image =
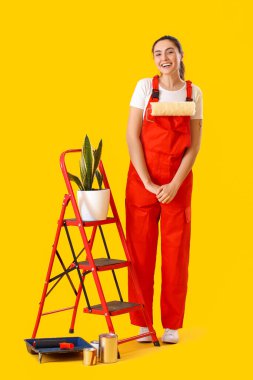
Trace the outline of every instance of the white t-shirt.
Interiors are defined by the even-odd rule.
[[[129,105],[138,108],[143,109],[143,118],[144,116],[145,110],[152,92],[152,78],[145,78],[138,81],[133,94]],[[164,102],[177,102],[186,101],[186,81],[181,89],[174,91],[170,91],[163,88],[159,85],[159,101]],[[190,119],[203,119],[203,111],[202,92],[200,88],[192,83],[192,98],[196,105],[196,110],[195,114]]]

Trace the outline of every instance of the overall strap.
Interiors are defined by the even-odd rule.
[[[187,94],[186,101],[193,101],[192,96],[192,82],[189,80],[186,81],[187,88],[186,91],[187,89]]]
[[[151,98],[152,96],[152,101],[157,102],[159,101],[159,75],[157,75],[153,77],[152,82],[152,91]]]
[[[159,101],[159,75],[157,75],[153,77],[152,82],[152,91],[151,98],[152,96],[152,101],[157,102]],[[192,94],[192,82],[189,80],[187,80],[186,83],[186,88],[187,94],[186,101],[193,101]]]

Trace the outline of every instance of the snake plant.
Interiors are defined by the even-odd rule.
[[[102,187],[102,175],[98,169],[98,166],[100,161],[102,150],[102,140],[100,140],[99,144],[97,149],[93,149],[91,145],[90,140],[86,134],[84,141],[81,153],[80,164],[80,178],[68,172],[68,176],[70,180],[76,183],[80,190],[96,190],[92,188],[95,176],[96,177],[100,190]]]

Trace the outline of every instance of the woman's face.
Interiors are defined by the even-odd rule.
[[[169,40],[162,40],[158,42],[157,42],[154,48],[154,54],[153,52],[154,61],[158,69],[161,73],[162,74],[170,74],[174,73],[179,70],[182,57],[177,48],[173,42]]]

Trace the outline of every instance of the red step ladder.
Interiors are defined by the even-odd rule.
[[[103,315],[106,320],[109,332],[115,333],[111,317],[137,310],[142,312],[149,331],[150,332],[118,340],[118,344],[120,344],[146,336],[151,336],[153,344],[156,346],[160,345],[145,306],[136,274],[132,264],[130,255],[122,227],[112,194],[110,189],[110,206],[112,211],[113,217],[108,217],[104,220],[94,221],[83,221],[81,218],[70,180],[69,181],[65,161],[66,154],[80,153],[82,149],[75,149],[63,152],[60,157],[60,162],[61,168],[68,192],[64,197],[61,211],[48,269],[34,329],[32,334],[32,338],[36,337],[40,322],[42,316],[67,310],[73,309],[72,318],[69,333],[73,333],[77,311],[81,295],[83,292],[87,306],[83,309],[84,313]],[[66,275],[75,295],[75,302],[74,306],[63,308],[42,313],[46,298],[60,281]],[[125,254],[126,260],[111,259],[102,228],[102,225],[110,224],[115,222]],[[133,281],[136,292],[138,303],[132,303],[123,301],[116,275],[114,270],[127,267],[129,272],[129,279]],[[99,277],[98,272],[106,271],[111,270],[120,300],[106,301]],[[57,248],[62,228],[65,230],[67,238],[71,251],[74,260],[66,267]],[[101,303],[97,305],[91,305],[88,296],[84,282],[85,276],[92,273]],[[97,229],[99,229],[105,248],[107,257],[94,259],[92,255],[92,249]],[[83,245],[82,250],[77,254],[74,249],[69,231],[69,226],[75,226],[79,229]],[[57,257],[64,271],[51,278],[55,257]],[[103,177],[104,188],[110,188],[109,183],[101,160],[100,159],[99,169]],[[65,219],[64,217],[69,201],[72,205],[75,217],[74,219]],[[74,285],[70,275],[71,271],[77,271],[79,279],[78,291]],[[86,227],[93,227],[90,239],[88,240],[85,230]],[[79,257],[83,252],[87,255],[84,261],[78,261]],[[53,284],[49,290],[50,283],[54,283]]]

